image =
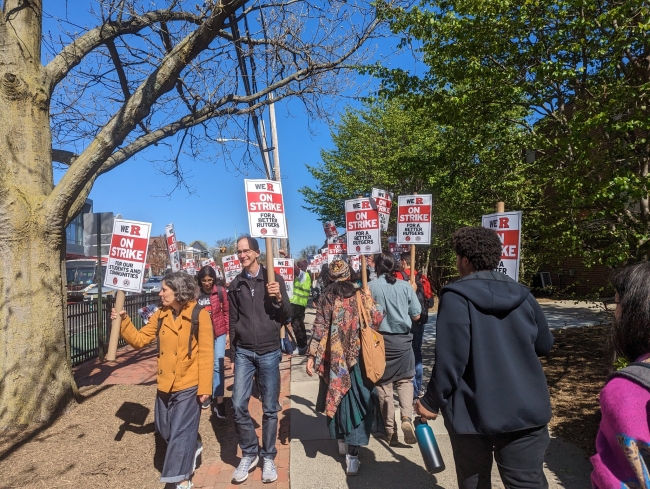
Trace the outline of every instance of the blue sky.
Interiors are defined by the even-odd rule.
[[[184,190],[177,190],[169,197],[163,196],[175,185],[172,179],[157,172],[149,159],[158,157],[156,148],[152,148],[98,178],[90,194],[96,212],[113,212],[131,220],[152,222],[152,235],[162,234],[166,224],[173,223],[179,240],[187,242],[202,240],[212,246],[217,239],[248,232],[248,226],[244,190],[244,178],[264,178],[264,174],[253,171],[247,176],[227,171],[227,167],[232,165],[217,157],[212,162],[192,161],[189,157],[181,157],[184,168],[189,171],[188,182],[194,189],[193,195]],[[294,255],[307,245],[323,243],[325,236],[318,217],[303,208],[304,202],[298,189],[303,186],[316,186],[305,165],[317,165],[320,161],[320,150],[332,148],[329,123],[319,120],[309,120],[298,101],[287,100],[276,103],[276,112],[283,190],[290,235],[291,249]],[[396,50],[397,38],[388,38],[376,43],[375,58],[384,58]],[[70,16],[72,2],[55,2],[45,6],[46,13],[55,16],[64,16],[66,3]],[[405,53],[392,59],[393,65],[414,68],[413,54]],[[244,157],[245,144],[226,142],[232,152],[233,162]],[[338,121],[338,114],[351,99],[341,97],[337,102],[336,112],[330,115]],[[94,25],[93,19],[79,10],[75,10],[81,24]],[[55,32],[58,26],[45,15],[45,29]],[[85,3],[88,9],[96,2],[75,2],[75,9]],[[367,84],[369,78],[358,76],[358,83]],[[261,167],[261,158],[255,148],[251,148]]]

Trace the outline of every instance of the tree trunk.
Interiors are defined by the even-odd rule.
[[[66,343],[65,298],[62,275],[64,222],[46,222],[42,205],[53,188],[48,86],[40,60],[40,1],[28,4],[7,0],[5,8],[12,8],[8,23],[0,22],[0,111],[2,118],[0,125],[0,302],[0,428],[50,420],[70,400],[75,388],[70,367],[70,352]]]

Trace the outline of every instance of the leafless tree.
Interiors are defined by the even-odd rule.
[[[84,29],[63,18],[58,20],[59,30],[43,38],[43,0],[5,0],[0,25],[0,106],[3,116],[0,132],[1,175],[0,184],[0,428],[46,420],[69,402],[76,390],[69,363],[70,343],[66,339],[64,280],[64,227],[81,209],[97,177],[153,145],[168,145],[170,157],[155,163],[179,185],[184,185],[180,154],[213,156],[219,138],[247,137],[248,124],[269,101],[272,92],[277,100],[297,96],[311,115],[327,115],[322,95],[339,93],[352,82],[347,70],[361,59],[363,43],[376,34],[379,24],[370,3],[340,0],[318,1],[302,0],[212,1],[159,0],[155,2],[128,0],[98,0],[93,4],[96,26]],[[63,170],[62,179],[54,186],[53,166]]]

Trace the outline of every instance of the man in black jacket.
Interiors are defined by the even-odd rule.
[[[550,398],[544,373],[538,357],[548,354],[553,344],[553,339],[541,308],[528,289],[501,273],[493,271],[498,265],[502,251],[500,239],[494,231],[479,226],[458,229],[452,238],[460,279],[441,290],[436,330],[435,365],[426,393],[415,406],[416,413],[427,419],[435,419],[440,408],[451,440],[459,487],[463,489],[489,489],[493,454],[505,487],[548,488],[543,470],[544,453],[549,443],[547,424],[551,417]]]
[[[229,310],[231,349],[234,353],[235,376],[232,397],[235,425],[242,453],[241,461],[233,475],[233,481],[239,483],[246,480],[250,471],[256,468],[260,455],[263,460],[262,482],[274,482],[277,478],[277,471],[274,464],[274,459],[277,453],[276,445],[278,420],[280,385],[280,375],[279,366],[282,355],[280,348],[280,328],[290,314],[290,303],[282,276],[276,275],[276,282],[269,283],[266,269],[258,263],[260,252],[257,239],[244,235],[237,241],[237,251],[243,270],[231,283],[229,289]],[[261,450],[253,421],[247,408],[252,392],[254,374],[257,378],[263,410]]]

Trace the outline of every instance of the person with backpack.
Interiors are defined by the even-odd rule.
[[[628,362],[627,366],[611,374],[600,394],[601,419],[596,441],[596,454],[590,458],[594,469],[591,475],[592,486],[596,489],[650,487],[650,428],[648,422],[648,407],[650,403],[650,263],[644,262],[624,268],[613,279],[616,308],[610,336],[616,357]]]
[[[217,418],[226,419],[226,413],[224,401],[224,364],[227,334],[229,330],[229,303],[227,297],[227,292],[222,281],[211,266],[203,266],[196,276],[199,287],[199,295],[196,302],[210,314],[213,326],[214,336],[214,358],[212,396],[202,404],[202,409],[207,409],[213,404],[213,411]]]
[[[275,276],[275,282],[269,283],[266,268],[259,264],[260,249],[256,238],[242,235],[237,242],[237,254],[244,270],[231,281],[228,294],[229,302],[231,351],[234,351],[234,362],[235,368],[232,398],[235,426],[242,454],[241,460],[232,477],[233,482],[242,483],[247,479],[250,471],[255,469],[261,456],[263,462],[261,482],[274,482],[278,477],[274,461],[277,452],[276,444],[278,427],[279,396],[281,383],[279,366],[282,356],[280,345],[280,329],[290,315],[290,303],[283,278],[279,275]],[[256,427],[247,408],[252,392],[254,375],[256,376],[263,413],[262,424],[262,446],[260,450]]]
[[[413,336],[412,346],[415,362],[415,374],[413,378],[413,400],[417,399],[424,394],[423,379],[423,367],[422,346],[425,327],[428,321],[428,302],[422,280],[422,275],[415,270],[415,293],[421,308],[421,312],[420,316],[417,320],[413,320],[411,326],[411,332]],[[400,264],[401,270],[396,270],[395,275],[397,278],[405,281],[409,281],[411,276],[410,263],[410,252],[405,252],[400,255]]]
[[[393,446],[398,444],[398,438],[392,389],[396,388],[400,407],[401,419],[401,427],[406,444],[415,444],[416,440],[412,417],[413,395],[413,379],[415,372],[415,364],[412,346],[413,336],[411,332],[412,323],[418,321],[421,313],[421,306],[413,289],[410,285],[394,276],[397,266],[393,253],[384,252],[375,256],[375,267],[378,278],[367,285],[373,298],[382,308],[386,314],[379,328],[385,343],[386,367],[385,372],[377,384],[380,405],[386,432],[386,442]]]
[[[196,302],[197,290],[195,279],[185,272],[175,272],[164,276],[159,294],[162,305],[151,317],[146,325],[138,332],[125,310],[120,311],[121,325],[120,332],[125,341],[135,349],[143,348],[157,338],[159,347],[158,355],[157,392],[155,404],[155,429],[168,445],[159,482],[176,484],[176,489],[190,489],[193,485],[190,479],[196,467],[196,461],[203,448],[198,436],[201,405],[212,395],[212,372],[214,360],[213,329],[209,314]],[[111,319],[117,319],[118,313],[112,308]]]

